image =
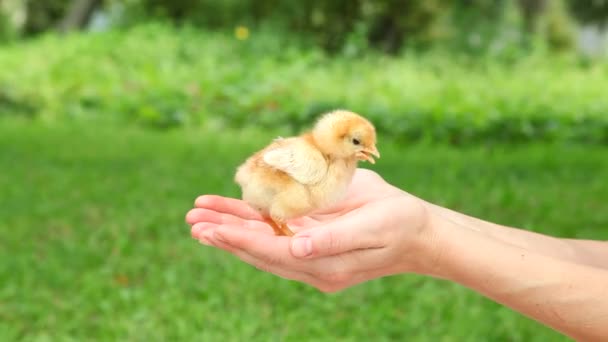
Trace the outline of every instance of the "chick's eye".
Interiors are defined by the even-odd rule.
[[[352,138],[352,143],[355,145],[359,145],[360,143],[360,141],[359,140],[354,138],[353,140]]]

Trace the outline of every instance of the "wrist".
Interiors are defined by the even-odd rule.
[[[456,238],[455,235],[463,228],[454,222],[450,217],[445,215],[427,202],[423,204],[425,215],[424,225],[419,231],[413,247],[414,252],[410,256],[416,261],[409,271],[415,273],[427,275],[439,278],[445,278],[445,268],[444,266],[445,256],[450,254],[452,248],[449,242]]]

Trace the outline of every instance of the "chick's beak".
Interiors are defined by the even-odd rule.
[[[357,153],[357,156],[358,160],[365,160],[371,163],[371,164],[375,164],[375,159],[371,156],[375,156],[376,158],[380,158],[380,154],[376,147],[377,146],[372,146],[372,148],[368,148],[364,149],[360,152]]]

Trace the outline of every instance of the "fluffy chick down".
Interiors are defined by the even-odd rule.
[[[237,170],[234,181],[241,186],[243,200],[266,217],[280,225],[291,219],[305,215],[317,209],[329,206],[343,198],[355,172],[358,160],[375,161],[370,155],[379,156],[376,146],[376,135],[374,126],[364,118],[352,112],[339,110],[325,114],[319,119],[312,130],[297,137],[279,138],[247,159]]]

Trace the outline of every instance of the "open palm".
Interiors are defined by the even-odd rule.
[[[363,169],[358,169],[353,178],[352,182],[344,199],[335,205],[328,208],[323,208],[306,216],[291,220],[287,223],[297,233],[323,224],[353,212],[357,213],[373,203],[377,205],[397,194],[403,194],[403,192],[387,183],[374,172]],[[238,199],[214,195],[204,195],[196,199],[194,209],[190,210],[186,216],[186,220],[192,227],[192,235],[200,235],[204,230],[221,225],[239,226],[273,234],[273,230],[264,220],[262,216],[243,201]]]

